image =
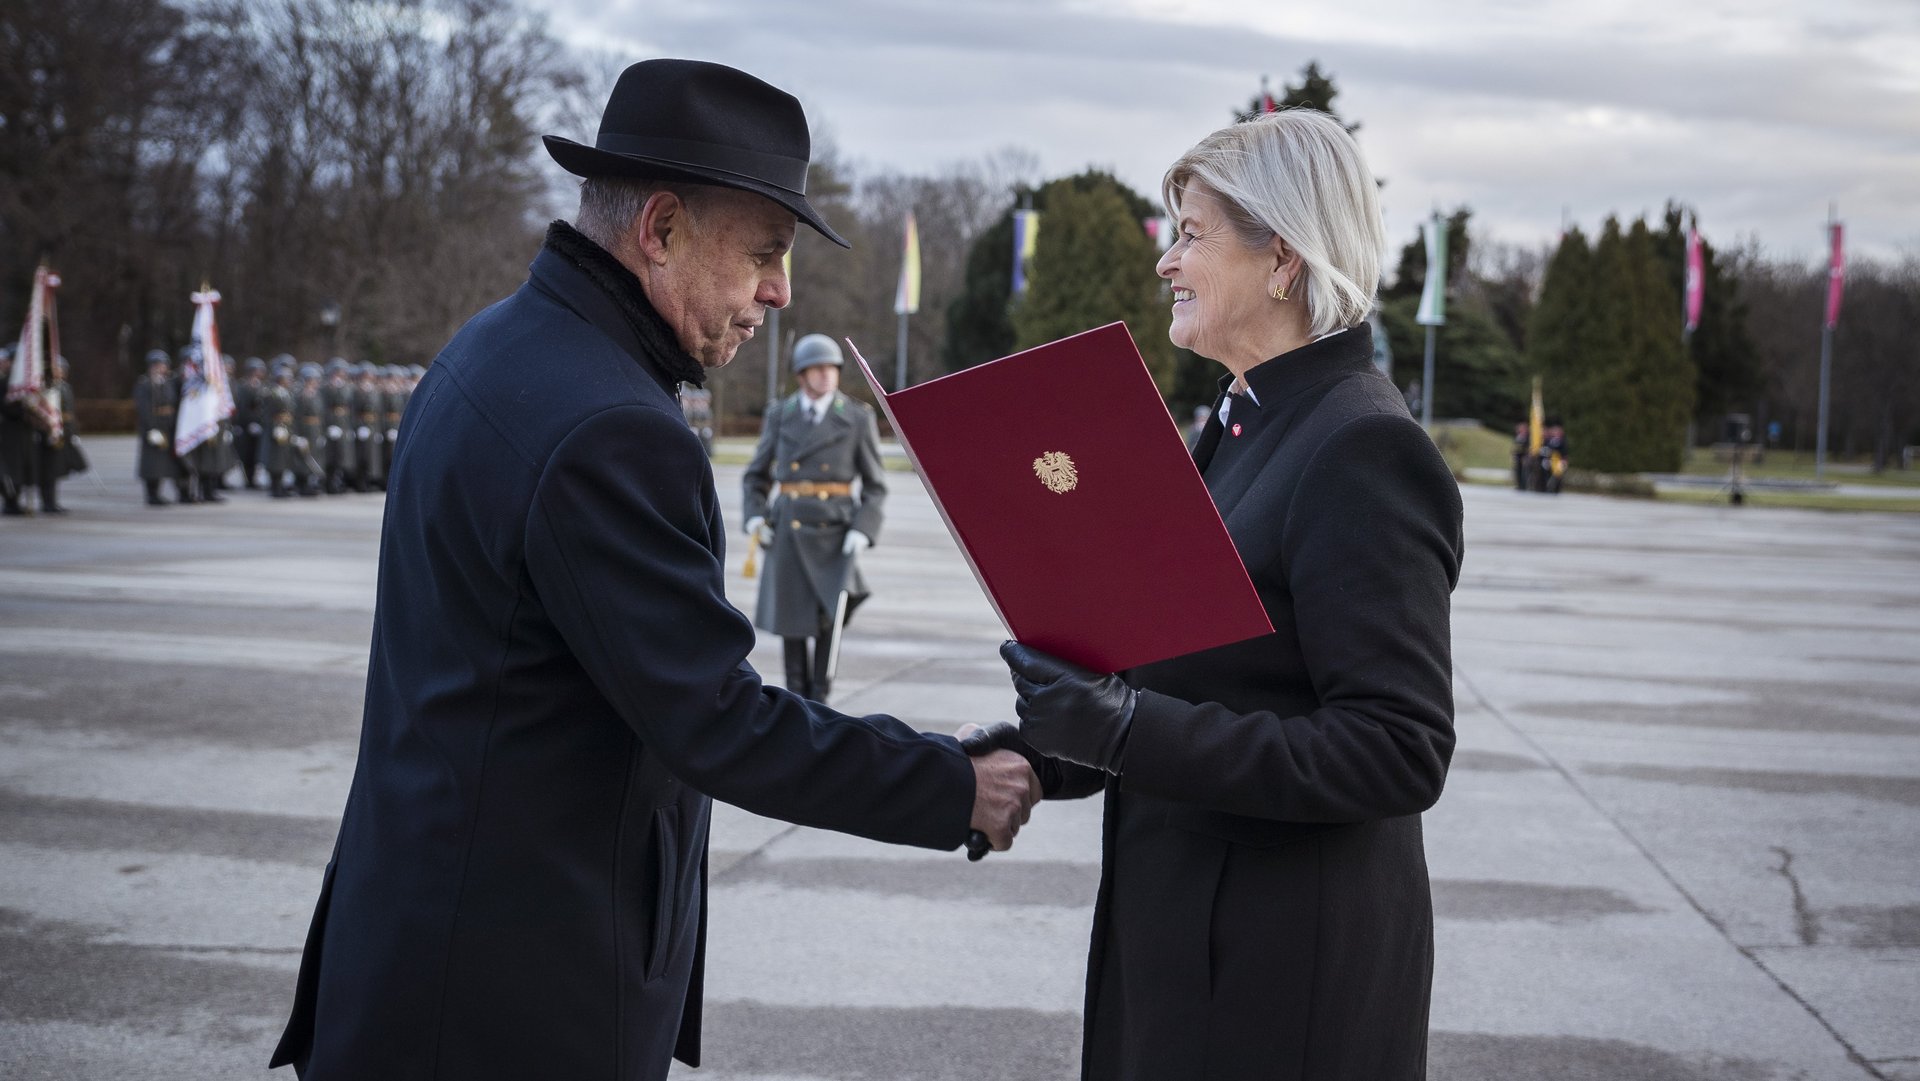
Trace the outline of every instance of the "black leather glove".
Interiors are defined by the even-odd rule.
[[[976,729],[960,740],[961,747],[971,757],[977,757],[1001,749],[1011,750],[1023,756],[1041,782],[1043,798],[1052,797],[1064,782],[1058,761],[1042,754],[1021,736],[1021,729],[1010,722],[1000,722],[988,728]]]
[[[1010,668],[1018,700],[1016,708],[1024,740],[1041,753],[1118,775],[1138,693],[1116,676],[1097,673],[1009,640],[1001,646],[1001,656]]]

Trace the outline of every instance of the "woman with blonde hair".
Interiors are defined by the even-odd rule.
[[[1310,1079],[1314,1081],[1407,1081],[1424,1077],[1433,950],[1432,911],[1419,816],[1439,798],[1453,746],[1449,600],[1462,555],[1460,495],[1446,465],[1395,389],[1373,366],[1367,315],[1375,300],[1383,241],[1375,183],[1352,137],[1327,114],[1303,110],[1267,114],[1209,135],[1168,169],[1162,193],[1180,233],[1157,267],[1172,288],[1172,341],[1222,365],[1221,391],[1193,454],[1276,631],[1272,635],[1111,675],[1091,672],[1012,642],[1001,651],[1013,672],[1023,736],[1041,758],[1049,794],[1060,799],[1106,790],[1103,871],[1089,962],[1082,1076],[1091,1079]]]

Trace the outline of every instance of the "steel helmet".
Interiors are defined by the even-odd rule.
[[[840,347],[832,338],[824,334],[815,333],[804,336],[795,345],[791,359],[792,371],[796,374],[810,367],[823,364],[842,367],[844,362]]]

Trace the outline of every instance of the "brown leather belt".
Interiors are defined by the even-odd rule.
[[[850,497],[852,493],[852,485],[848,482],[816,482],[801,481],[780,483],[778,495],[785,497],[826,499],[833,497]]]

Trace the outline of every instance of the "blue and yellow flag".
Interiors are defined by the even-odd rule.
[[[1013,245],[1012,296],[1019,297],[1028,288],[1027,267],[1036,249],[1039,212],[1031,210],[1020,209],[1013,212]]]

